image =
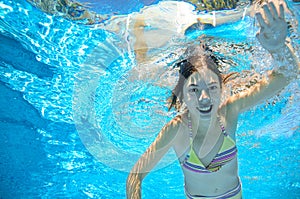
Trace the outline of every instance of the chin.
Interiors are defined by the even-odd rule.
[[[217,110],[214,109],[215,107],[214,108],[212,104],[210,109],[208,109],[202,110],[198,108],[196,108],[197,110],[197,114],[199,115],[199,119],[202,120],[207,120],[207,121],[212,119],[212,118],[217,116]]]

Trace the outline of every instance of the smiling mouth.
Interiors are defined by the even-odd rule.
[[[205,114],[210,113],[212,109],[212,105],[208,106],[202,107],[197,107],[197,110],[201,113]]]

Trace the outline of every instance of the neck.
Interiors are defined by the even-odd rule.
[[[218,118],[216,117],[211,117],[211,119],[209,120],[203,120],[197,116],[193,116],[192,114],[188,113],[189,115],[189,120],[191,120],[193,130],[194,134],[196,131],[196,135],[200,136],[204,136],[205,137],[208,132],[214,131],[215,128],[218,124],[219,126]]]

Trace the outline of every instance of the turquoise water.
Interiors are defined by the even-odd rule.
[[[50,16],[33,7],[24,0],[8,1],[0,1],[0,88],[1,92],[0,133],[0,198],[125,198],[125,182],[130,168],[138,156],[146,149],[162,126],[176,113],[166,111],[165,102],[170,92],[170,88],[156,86],[157,78],[146,81],[130,81],[130,72],[136,66],[131,52],[126,49],[118,48],[117,56],[114,46],[122,44],[122,38],[109,32],[64,19],[58,16]],[[238,140],[240,176],[243,183],[243,193],[245,199],[282,198],[292,199],[300,197],[300,174],[299,93],[299,81],[295,80],[277,96],[242,114],[239,121],[237,135]],[[225,64],[225,71],[238,71],[251,68],[250,59],[255,67],[265,55],[260,53],[254,38],[256,30],[253,19],[247,18],[245,20],[213,29],[191,33],[188,37],[192,39],[202,33],[215,38],[211,43],[225,58],[232,57],[230,68]],[[171,153],[163,160],[163,164],[147,176],[143,183],[143,198],[184,198],[182,174],[178,164]],[[161,63],[167,65],[172,62],[172,56],[160,59]],[[267,70],[269,59],[257,70]],[[241,54],[238,47],[244,48],[253,47]],[[100,148],[93,148],[92,143],[99,143]],[[179,47],[174,45],[169,48],[175,51]],[[290,35],[297,39],[295,32]],[[257,57],[250,58],[251,52]],[[113,61],[106,65],[108,59]]]

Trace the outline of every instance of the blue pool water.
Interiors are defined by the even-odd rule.
[[[176,113],[166,111],[165,101],[170,93],[170,88],[157,86],[154,79],[148,82],[142,81],[130,81],[129,73],[136,66],[131,53],[125,49],[118,49],[118,56],[114,55],[114,47],[123,42],[117,35],[100,29],[67,20],[58,16],[49,16],[23,0],[2,0],[0,4],[0,107],[0,198],[125,198],[125,183],[128,173],[137,157],[146,149],[162,126]],[[289,199],[300,198],[300,170],[299,95],[299,81],[295,80],[277,96],[240,116],[237,134],[239,157],[240,176],[243,183],[243,198],[248,199],[284,198]],[[171,152],[166,158],[162,165],[149,174],[143,183],[143,198],[184,198],[182,173]],[[227,53],[222,46],[227,47],[236,42],[246,47],[245,41],[250,41],[251,45],[255,45],[254,36],[256,30],[252,19],[248,18],[243,21],[209,30],[191,33],[190,38],[205,34],[213,37],[218,42],[227,42],[219,46],[223,53]],[[250,69],[248,61],[250,50],[241,55],[236,48],[228,48],[236,64],[230,70]],[[257,48],[253,47],[256,58],[251,59],[254,65],[261,61]],[[294,45],[300,43],[296,32],[290,35],[295,38]],[[100,147],[94,148],[88,144],[98,142]],[[139,1],[139,6],[146,5],[146,1]],[[264,63],[261,70],[266,70],[268,63]],[[106,65],[107,58],[113,61]]]

